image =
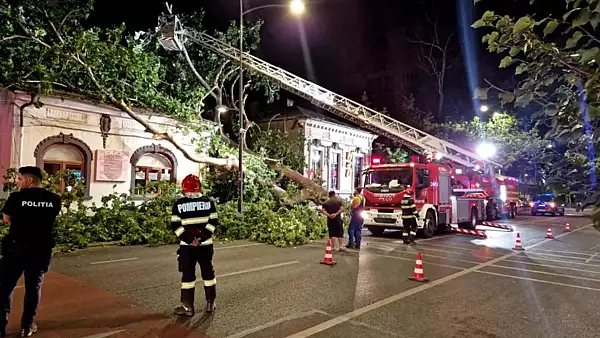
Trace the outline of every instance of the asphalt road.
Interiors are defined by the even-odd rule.
[[[598,337],[598,298],[600,294],[600,235],[585,217],[543,217],[520,216],[516,219],[501,223],[514,225],[515,232],[487,228],[488,239],[479,239],[463,235],[448,235],[420,241],[415,245],[404,246],[399,232],[387,232],[381,239],[365,235],[362,251],[334,252],[335,267],[318,264],[324,257],[324,240],[301,247],[285,249],[243,241],[216,246],[215,262],[218,284],[218,310],[211,316],[200,314],[189,320],[178,320],[170,314],[179,301],[179,276],[176,266],[175,246],[94,248],[56,257],[47,278],[38,319],[40,337],[98,338],[105,337],[205,337],[222,338],[257,337],[462,337],[526,337],[530,338],[579,337]],[[411,281],[417,251],[423,254],[424,272],[431,282],[425,284]],[[11,317],[11,327],[15,329],[19,319],[22,288],[16,290],[15,308]],[[521,234],[525,252],[512,251],[517,231]],[[198,307],[204,308],[203,291],[200,286],[196,295]],[[552,227],[554,239],[545,239],[547,227]],[[565,222],[570,223],[572,232],[564,232]]]

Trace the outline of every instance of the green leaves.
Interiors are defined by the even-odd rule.
[[[525,16],[520,18],[519,19],[515,24],[513,28],[513,33],[515,34],[519,34],[526,30],[530,29],[534,24],[534,22],[529,16]]]
[[[581,57],[579,61],[580,63],[584,65],[592,61],[592,60],[596,60],[598,62],[600,59],[600,48],[598,47],[594,47],[586,50],[581,53]]]
[[[565,47],[567,49],[571,49],[576,47],[579,41],[583,36],[583,34],[579,31],[575,31],[572,36],[572,37],[567,40]]]
[[[589,21],[591,17],[591,11],[586,8],[582,8],[579,12],[577,17],[572,21],[572,27],[577,27],[586,25]]]
[[[511,57],[509,56],[505,56],[501,61],[499,67],[502,68],[506,68],[511,65],[513,61]]]
[[[558,26],[558,21],[554,19],[552,20],[550,20],[546,25],[543,32],[545,38],[548,35],[552,34]]]

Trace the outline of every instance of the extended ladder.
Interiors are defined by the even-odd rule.
[[[316,106],[323,108],[343,118],[351,121],[379,135],[387,137],[394,141],[400,142],[415,151],[420,153],[427,151],[441,153],[444,157],[462,165],[472,168],[477,166],[476,162],[483,160],[474,153],[426,133],[333,92],[262,60],[246,52],[242,57],[242,61],[245,67],[262,74],[277,82],[281,87],[306,99]],[[240,50],[205,33],[194,35],[188,34],[176,21],[173,27],[172,35],[162,39],[161,43],[167,48],[174,50],[181,48],[181,39],[182,35],[210,50],[233,60],[240,60]],[[500,167],[501,166],[488,160],[487,163]]]

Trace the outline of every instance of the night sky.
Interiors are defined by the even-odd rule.
[[[418,35],[425,36],[432,32],[426,20],[426,12],[432,18],[439,17],[439,34],[445,39],[452,34],[450,58],[459,62],[450,71],[445,88],[446,102],[444,109],[444,119],[473,118],[474,104],[468,78],[472,77],[471,86],[482,85],[483,76],[498,83],[515,82],[510,71],[500,71],[496,68],[500,58],[487,54],[481,41],[482,32],[467,28],[471,48],[465,42],[465,35],[461,33],[460,16],[464,17],[469,25],[481,16],[485,9],[492,9],[503,14],[519,15],[527,9],[529,0],[502,1],[498,0],[483,0],[476,8],[471,0],[437,0],[419,1],[397,0],[314,0],[309,2],[307,13],[300,19],[294,17],[283,8],[270,8],[251,13],[246,19],[259,17],[265,20],[260,48],[255,54],[269,62],[359,102],[365,89],[376,110],[386,106],[393,117],[402,118],[395,96],[408,91],[416,95],[418,104],[425,109],[433,109],[431,81],[419,67],[416,45],[407,41],[407,37],[414,39]],[[152,0],[129,0],[124,7],[125,1],[97,0],[95,13],[90,19],[90,24],[107,26],[125,23],[129,29],[140,30],[155,27],[157,14],[164,10],[164,2]],[[239,15],[239,2],[235,0],[170,1],[180,11],[203,8],[206,12],[205,26],[208,31],[224,28]],[[280,0],[245,0],[245,8],[277,3],[287,3]],[[535,10],[550,10],[553,6],[564,5],[563,0],[543,0],[544,4]],[[310,54],[308,58],[303,55],[302,34]]]

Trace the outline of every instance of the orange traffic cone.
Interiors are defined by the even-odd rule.
[[[522,246],[520,234],[521,233],[517,233],[516,241],[515,246],[513,249],[514,250],[518,250],[520,251],[525,250]]]
[[[427,282],[430,280],[424,276],[422,261],[422,256],[420,252],[418,252],[416,257],[416,261],[413,276],[409,278],[411,280],[421,282]]]
[[[327,241],[324,259],[321,263],[322,264],[329,265],[331,266],[337,264],[333,260],[331,245],[331,239],[328,239]]]
[[[552,234],[552,230],[553,229],[549,228],[547,230],[546,238],[548,239],[552,239],[554,238]]]
[[[571,231],[570,226],[569,222],[568,224],[567,222],[565,225],[565,232],[569,232]]]

